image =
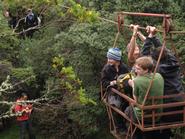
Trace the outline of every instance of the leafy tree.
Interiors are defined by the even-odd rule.
[[[81,1],[69,0],[44,0],[38,1],[14,0],[0,1],[1,11],[7,8],[15,15],[21,18],[25,16],[25,12],[27,8],[33,8],[36,13],[42,16],[42,24],[39,31],[35,32],[33,37],[21,39],[7,26],[7,21],[1,12],[0,17],[0,56],[1,60],[0,65],[1,77],[0,81],[3,82],[9,74],[10,76],[10,82],[14,84],[18,83],[30,76],[32,77],[14,88],[17,92],[22,91],[29,92],[32,98],[49,98],[49,100],[45,100],[38,103],[34,103],[35,109],[32,117],[37,130],[48,138],[52,136],[56,138],[98,138],[98,134],[108,125],[108,121],[105,110],[99,100],[100,82],[100,73],[103,66],[106,62],[106,53],[108,48],[112,47],[115,40],[115,36],[117,32],[115,25],[108,22],[100,21],[100,13],[103,17],[114,20],[116,18],[114,12],[116,11],[143,12],[164,13],[173,15],[176,29],[183,30],[184,26],[183,6],[181,5],[184,1],[180,0],[176,1],[169,0],[165,1],[158,0],[154,1],[142,1],[130,0],[126,1],[116,0],[117,1],[109,0]],[[143,26],[150,25],[154,25],[158,27],[162,23],[161,19],[150,20],[152,18],[130,18],[126,17],[125,23],[130,24],[130,23],[139,24]],[[130,39],[131,30],[124,28],[124,32],[120,33],[116,46],[125,51],[126,46]],[[183,62],[184,58],[184,40],[183,36],[179,37],[174,35],[173,39],[181,56]],[[12,93],[7,93],[2,98],[8,100],[15,100],[15,95],[12,99]],[[5,107],[0,113],[4,112],[10,107]],[[81,3],[87,5],[87,8],[79,4]],[[124,57],[123,61],[126,61],[126,57]],[[166,46],[170,46],[169,42]]]

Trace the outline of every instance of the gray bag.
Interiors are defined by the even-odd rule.
[[[119,108],[121,107],[121,99],[118,95],[114,95],[110,94],[108,96],[108,103],[112,105],[114,105]]]

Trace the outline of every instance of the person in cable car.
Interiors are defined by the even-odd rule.
[[[127,46],[128,64],[130,67],[133,67],[134,63],[135,63],[136,59],[140,57],[140,47],[136,42],[136,40],[138,36],[137,37],[138,29],[139,25],[135,25],[131,24],[130,27],[132,29],[133,33],[129,43]]]
[[[161,74],[164,79],[164,93],[163,95],[182,94],[184,94],[184,89],[181,80],[181,76],[180,65],[176,57],[175,56],[169,49],[165,48],[162,54],[161,61],[160,59],[159,65],[157,69],[157,72]],[[146,29],[148,35],[146,38],[141,32],[137,31],[137,33],[138,37],[145,43],[140,51],[140,55],[148,56],[152,56],[155,64],[157,62],[162,46],[162,45],[159,39],[156,35],[157,31],[156,27],[151,26],[147,26]],[[178,121],[183,119],[182,115],[172,115],[168,116],[163,116],[162,119],[163,122],[171,122]],[[164,99],[164,103],[180,102],[185,100],[184,97],[179,96],[177,95],[177,97],[173,97],[166,99]],[[162,110],[165,112],[175,111],[178,110],[182,110],[182,107],[175,107],[171,108],[166,108]],[[171,133],[170,129],[165,130],[162,132],[166,132],[166,134],[164,138],[170,138],[169,135],[170,137],[172,133]],[[135,26],[134,30],[136,28]],[[132,43],[133,45],[135,44],[133,43]]]
[[[153,59],[156,64],[156,62],[159,56],[162,46],[162,45],[159,39],[156,35],[157,32],[156,27],[151,26],[147,26],[146,29],[147,34],[148,32],[148,36],[146,37],[140,32],[138,30],[138,25],[130,25],[131,28],[133,28],[133,34],[131,40],[129,44],[130,44],[128,50],[129,48],[128,55],[128,61],[129,61],[133,64],[138,57],[143,56],[151,56]],[[177,59],[174,55],[169,49],[165,48],[160,61],[157,71],[158,72],[163,76],[165,82],[164,83],[164,95],[177,94],[185,92],[181,81],[181,76],[180,67],[179,63]],[[136,37],[137,35],[143,42],[144,40],[144,44],[141,50],[139,48],[135,41]],[[180,101],[184,101],[185,100],[181,97],[176,97],[178,98],[174,98],[167,100],[165,100],[165,103]],[[133,51],[134,52],[131,52],[129,51]]]
[[[153,61],[151,57],[147,56],[143,56],[135,60],[135,67],[136,77],[132,79],[129,79],[128,83],[133,89],[133,97],[136,102],[137,103],[142,105],[150,83],[154,75],[153,83],[148,94],[148,96],[161,96],[163,95],[164,85],[164,80],[162,76],[158,73],[155,74],[152,72],[153,68]],[[127,107],[125,111],[125,114],[129,117],[136,123],[142,122],[141,121],[142,115],[141,109],[139,107],[130,105],[130,106]],[[134,136],[134,139],[140,139],[145,137],[149,137],[150,139],[157,139],[155,138],[159,135],[159,131],[150,132],[144,133],[139,130],[137,130]],[[145,118],[144,121],[144,123],[150,123],[152,122],[152,118]],[[162,104],[164,100],[160,99],[155,101],[155,104]],[[146,99],[145,104],[146,105],[151,105],[152,103],[152,101]],[[150,114],[153,112],[150,110],[148,110],[143,112],[146,114]],[[155,111],[158,113],[159,113],[163,110],[160,108]],[[158,121],[160,120],[160,117],[159,117],[155,120]]]
[[[135,67],[135,71],[137,76],[133,79],[131,79],[128,81],[129,85],[133,88],[133,97],[136,102],[140,104],[142,104],[144,100],[148,87],[153,76],[153,71],[152,73],[153,66],[153,62],[152,58],[147,56],[144,56],[137,59],[136,58]],[[153,84],[152,85],[149,94],[149,96],[161,96],[163,95],[164,83],[163,77],[158,73],[157,72],[154,76]],[[141,119],[141,111],[139,108],[135,107],[134,108],[134,115],[132,115],[134,120],[138,120],[135,118],[138,117],[138,119]],[[145,105],[151,105],[151,101],[150,100],[146,100]],[[162,100],[157,100],[159,101],[155,103],[157,104],[162,104],[163,102]],[[161,109],[158,109],[158,111],[161,111]],[[130,111],[125,110],[128,112]]]
[[[103,68],[101,74],[101,82],[104,90],[106,90],[107,95],[107,99],[106,101],[110,104],[122,110],[126,108],[128,105],[129,104],[125,104],[121,98],[121,97],[111,91],[111,88],[115,88],[116,89],[118,88],[117,83],[117,79],[119,75],[124,74],[129,72],[127,66],[123,63],[121,61],[122,52],[121,51],[119,48],[110,48],[107,53],[107,63]],[[122,130],[124,127],[124,121],[122,117],[118,114],[114,112],[113,114],[115,118],[115,121],[116,127],[119,131],[120,128]]]

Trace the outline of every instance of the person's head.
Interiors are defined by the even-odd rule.
[[[25,93],[21,93],[20,99],[23,100],[27,100],[28,98],[27,94]]]
[[[142,56],[144,57],[139,57],[141,58],[136,59],[135,66],[135,71],[137,75],[138,76],[142,76],[146,74],[151,72],[153,68],[153,61],[151,57],[147,56]]]
[[[32,9],[30,8],[27,9],[27,14],[31,14],[32,13]]]
[[[121,60],[121,55],[122,57],[121,50],[118,48],[110,48],[107,53],[107,55],[108,63],[112,65],[116,65],[115,64],[120,62]]]
[[[136,60],[140,55],[140,49],[139,45],[136,44],[135,49],[133,55],[133,56]],[[127,51],[129,54],[130,48],[130,42],[127,46]]]
[[[7,18],[11,17],[10,16],[10,14],[8,10],[4,11],[4,16]]]

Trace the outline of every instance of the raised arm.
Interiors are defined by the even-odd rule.
[[[146,37],[139,31],[138,30],[137,34],[141,41],[144,42],[146,39]]]
[[[161,47],[162,45],[160,41],[156,36],[157,31],[156,28],[156,27],[151,26],[147,26],[146,29],[146,33],[147,31],[148,35],[144,41],[144,45],[141,52],[142,55],[151,55],[151,48],[153,47],[158,48],[156,47]]]
[[[136,43],[137,34],[138,28],[140,26],[136,25],[132,25],[131,23],[130,28],[133,29],[133,32],[130,42],[127,47],[128,51],[128,61],[130,62],[134,62],[135,61],[134,52],[137,44]]]

